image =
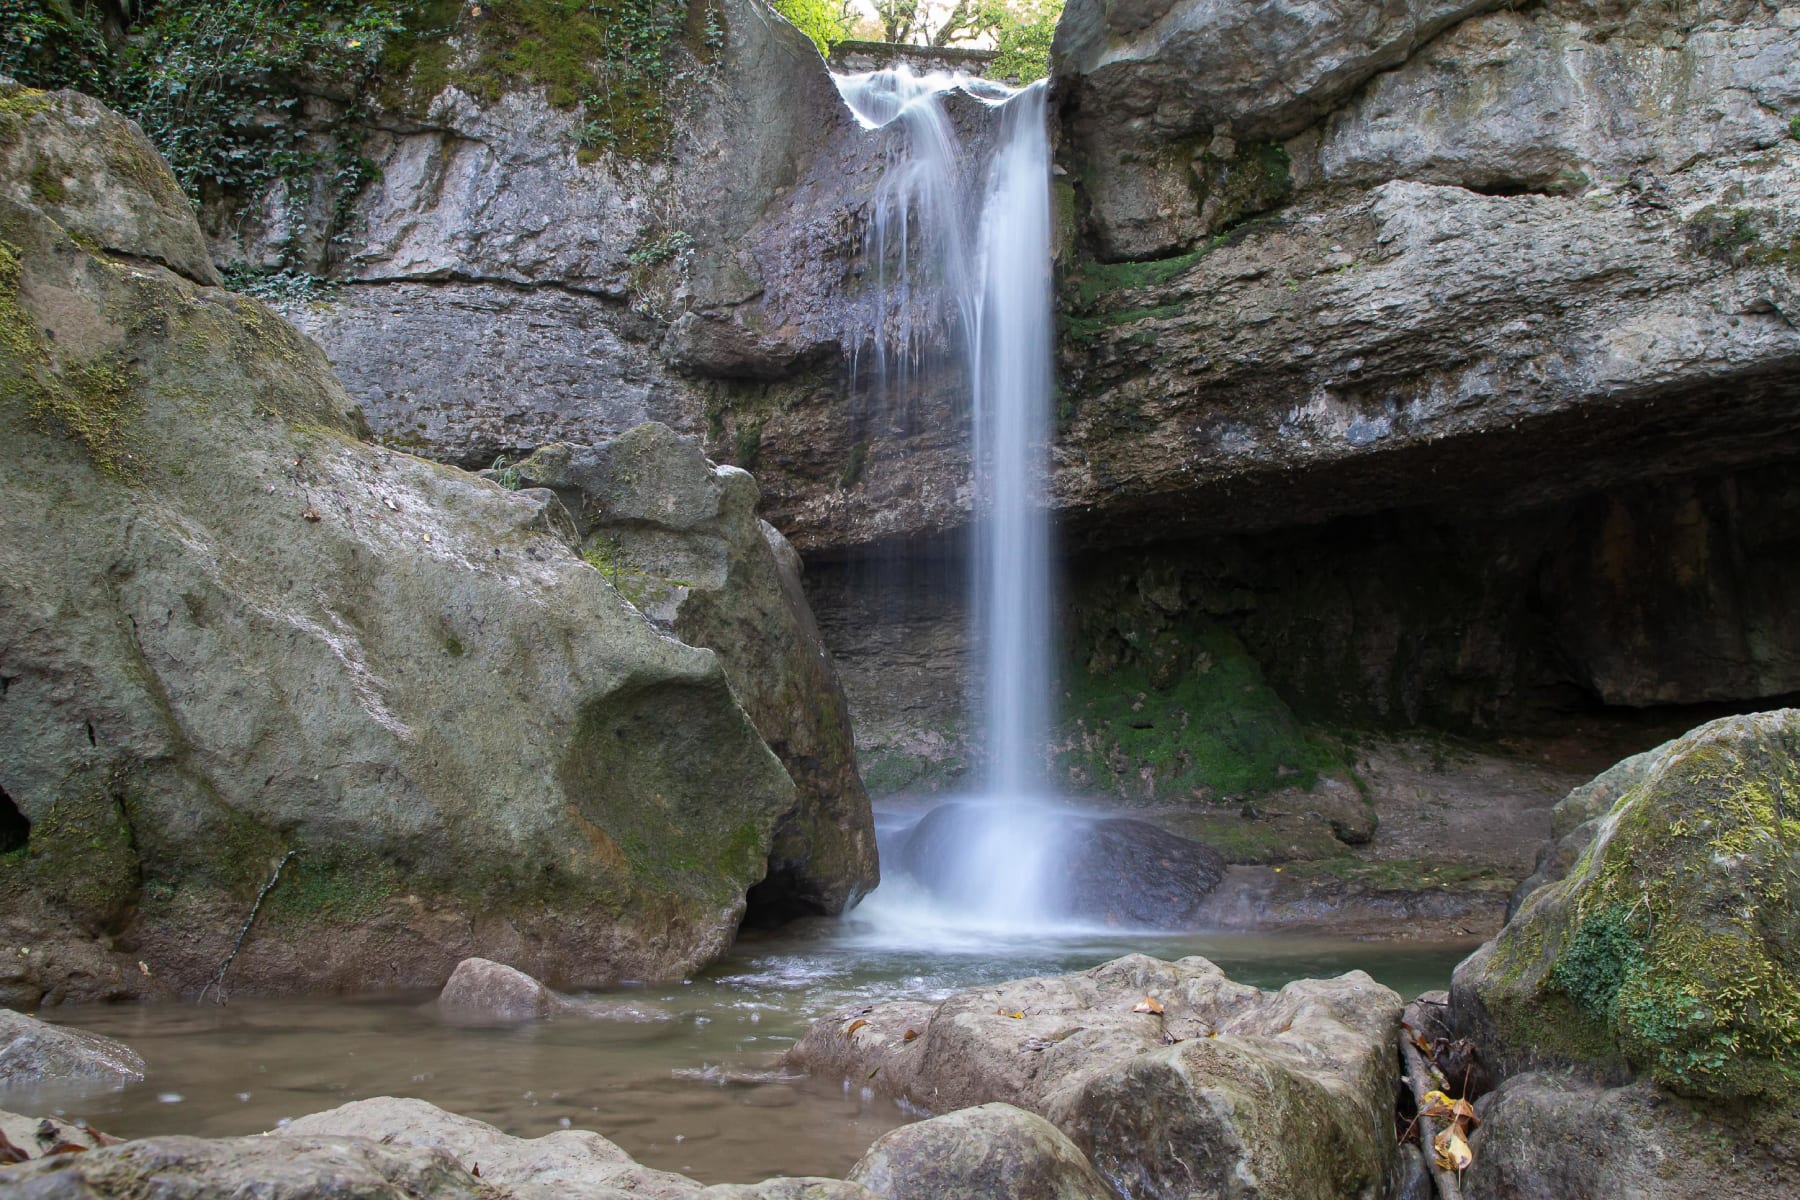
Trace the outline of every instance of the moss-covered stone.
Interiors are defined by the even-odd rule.
[[[1265,680],[1260,667],[1227,627],[1200,616],[1172,620],[1154,607],[1117,598],[1083,604],[1084,635],[1067,675],[1057,767],[1073,787],[1143,800],[1243,798],[1284,788],[1309,788],[1323,772],[1348,773],[1348,764],[1331,738],[1303,726]]]
[[[1601,821],[1593,841],[1566,879],[1536,891],[1497,940],[1459,967],[1456,986],[1458,1011],[1508,1063],[1551,1062],[1585,1066],[1612,1075],[1641,1075],[1673,1091],[1714,1102],[1757,1100],[1788,1106],[1800,1079],[1800,798],[1800,710],[1713,721],[1660,749],[1641,777]]]

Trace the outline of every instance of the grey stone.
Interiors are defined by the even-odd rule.
[[[1464,1194],[1471,1200],[1728,1200],[1749,1196],[1782,1196],[1800,1193],[1800,1166],[1787,1130],[1760,1135],[1738,1118],[1711,1111],[1643,1083],[1610,1089],[1559,1073],[1529,1073],[1512,1078],[1481,1106],[1482,1123],[1473,1136],[1474,1165],[1463,1177]]]
[[[1392,1107],[1398,1072],[1393,1046],[1401,1007],[1399,997],[1358,971],[1332,980],[1300,980],[1272,994],[1234,983],[1209,961],[1194,957],[1171,963],[1130,955],[1080,974],[1022,980],[960,993],[926,1014],[916,1005],[884,1007],[819,1021],[790,1052],[788,1062],[805,1069],[840,1073],[939,1112],[998,1100],[1042,1115],[1070,1138],[1114,1189],[1131,1196],[1171,1197],[1247,1188],[1282,1197],[1378,1197],[1393,1155]],[[1146,995],[1163,1005],[1161,1016],[1132,1011]]]
[[[1006,1104],[992,1103],[964,1109],[893,1130],[879,1138],[851,1170],[848,1178],[887,1200],[981,1200],[1003,1196],[1013,1200],[1112,1200],[1113,1194],[1070,1140],[1043,1118]]]
[[[603,1136],[586,1130],[562,1130],[534,1139],[515,1138],[479,1120],[451,1113],[420,1100],[384,1097],[355,1102],[295,1120],[269,1136],[307,1141],[330,1137],[357,1137],[388,1146],[408,1147],[441,1155],[488,1183],[532,1200],[560,1196],[592,1200],[607,1200],[626,1195],[651,1197],[655,1200],[685,1200],[700,1193],[699,1185],[684,1177],[643,1167]]]
[[[0,83],[0,193],[16,204],[36,207],[74,237],[90,241],[106,251],[160,263],[196,282],[216,285],[220,282],[185,196],[140,127],[95,100],[74,92],[43,93]]]
[[[513,468],[522,482],[554,491],[575,515],[587,556],[645,615],[689,644],[709,647],[719,655],[739,701],[782,760],[797,787],[797,804],[779,820],[767,875],[751,899],[774,917],[806,911],[836,913],[873,887],[878,878],[872,817],[857,769],[846,701],[801,584],[798,554],[756,514],[759,493],[752,477],[741,469],[710,464],[697,443],[653,422],[596,447],[547,446]]]
[[[163,1200],[221,1200],[253,1194],[266,1200],[307,1200],[324,1195],[343,1200],[491,1200],[497,1193],[449,1156],[436,1150],[382,1144],[362,1137],[204,1139],[174,1136],[145,1139],[79,1154],[62,1155],[5,1169],[6,1194],[19,1200],[112,1200],[145,1194],[146,1187]]]
[[[10,687],[0,715],[6,793],[31,825],[26,851],[0,863],[10,937],[52,947],[127,932],[134,948],[110,975],[75,977],[76,957],[47,952],[6,988],[20,1002],[199,989],[217,973],[262,886],[271,890],[224,986],[271,990],[436,986],[469,955],[508,959],[551,981],[585,985],[686,973],[727,946],[795,798],[794,784],[737,703],[716,654],[680,643],[652,624],[545,523],[544,504],[451,469],[361,443],[362,420],[314,346],[258,302],[197,285],[155,264],[97,256],[70,239],[63,222],[7,193],[0,203],[16,268],[0,279],[23,330],[0,363],[27,398],[4,411],[0,560],[9,583],[0,611]]]
[[[0,1087],[67,1081],[96,1081],[120,1087],[143,1080],[145,1065],[137,1053],[121,1042],[84,1030],[60,1027],[0,1007]]]
[[[456,1017],[486,1017],[506,1021],[521,1021],[545,1018],[558,1008],[558,998],[540,982],[514,968],[482,958],[468,958],[459,963],[435,1000],[439,1008]]]

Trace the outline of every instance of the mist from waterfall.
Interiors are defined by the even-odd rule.
[[[1035,928],[1056,920],[1064,820],[1046,801],[1045,750],[1052,714],[1050,534],[1044,491],[1051,434],[1052,360],[1050,160],[1043,84],[1016,90],[959,73],[914,74],[904,67],[834,78],[862,126],[891,139],[890,159],[869,206],[863,257],[875,266],[874,327],[846,331],[846,344],[869,356],[869,386],[881,398],[910,397],[932,352],[958,347],[968,379],[975,520],[970,552],[972,644],[981,669],[972,689],[981,718],[986,767],[981,794],[941,807],[907,831],[907,846],[884,845],[885,882],[858,918],[903,926],[913,934],[947,924],[973,929]],[[984,118],[997,123],[990,160],[974,169],[967,163],[947,104],[960,94],[985,106]]]

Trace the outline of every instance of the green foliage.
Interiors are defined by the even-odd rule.
[[[822,54],[829,54],[831,47],[849,36],[850,24],[843,6],[835,0],[772,0],[773,7],[795,27],[810,38]]]
[[[232,283],[263,297],[311,299],[320,282],[302,258],[308,247],[344,240],[357,196],[378,174],[363,148],[376,106],[416,111],[451,83],[490,103],[509,88],[542,88],[552,106],[582,111],[579,139],[583,159],[608,151],[639,159],[664,150],[672,126],[668,100],[684,34],[702,62],[723,44],[722,19],[715,3],[697,3],[692,20],[681,0],[497,0],[474,6],[458,0],[153,0],[126,7],[92,0],[0,0],[0,71],[36,88],[73,88],[95,96],[136,120],[167,159],[189,200],[281,198],[288,241],[274,267],[236,270]],[[35,180],[40,192],[55,192],[61,181]],[[12,116],[0,112],[0,138]]]
[[[542,88],[551,106],[583,113],[578,139],[584,161],[607,151],[638,159],[655,157],[666,148],[671,129],[670,97],[683,35],[688,32],[689,8],[676,0],[497,0],[470,9],[442,0],[410,6],[386,55],[384,101],[389,107],[418,109],[451,84],[489,103],[510,89]],[[722,45],[724,31],[715,5],[703,4],[692,50],[703,61]],[[453,49],[446,39],[454,32],[461,49]]]
[[[1788,127],[1789,134],[1795,141],[1800,141],[1800,115],[1797,115],[1790,120]]]
[[[685,231],[677,230],[658,237],[649,238],[634,248],[627,257],[632,266],[643,267],[659,266],[693,250],[696,244],[692,236]]]
[[[991,3],[983,8],[983,22],[992,37],[996,56],[986,73],[990,78],[1007,79],[1021,85],[1041,79],[1048,74],[1052,39],[1063,8],[1063,0],[1013,0],[1013,3]]]
[[[362,151],[369,107],[385,46],[402,31],[406,0],[210,0],[206,3],[149,0],[128,30],[121,27],[113,7],[80,0],[0,0],[0,21],[10,32],[0,47],[0,69],[38,88],[70,87],[95,96],[137,121],[169,163],[183,189],[195,204],[214,196],[260,197],[281,184],[291,242],[262,294],[286,295],[295,290],[296,262],[321,185],[328,196],[326,242],[343,235],[355,197],[376,173]],[[302,127],[302,92],[343,98],[323,129]]]

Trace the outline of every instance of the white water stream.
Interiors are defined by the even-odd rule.
[[[953,830],[934,836],[930,862],[913,861],[910,881],[891,878],[858,915],[913,930],[1040,927],[1054,921],[1060,880],[1051,877],[1064,824],[1045,798],[1044,752],[1052,714],[1050,533],[1044,490],[1051,434],[1052,358],[1050,168],[1044,85],[1015,90],[959,73],[914,74],[904,67],[836,77],[840,93],[863,126],[895,140],[892,159],[871,202],[864,252],[875,265],[875,328],[849,331],[848,344],[871,347],[870,381],[879,398],[910,397],[931,351],[959,343],[968,379],[976,526],[971,543],[972,639],[982,668],[973,688],[981,716],[986,768],[982,794],[960,804]],[[993,129],[991,156],[979,170],[969,164],[947,105],[962,95],[980,103]]]

